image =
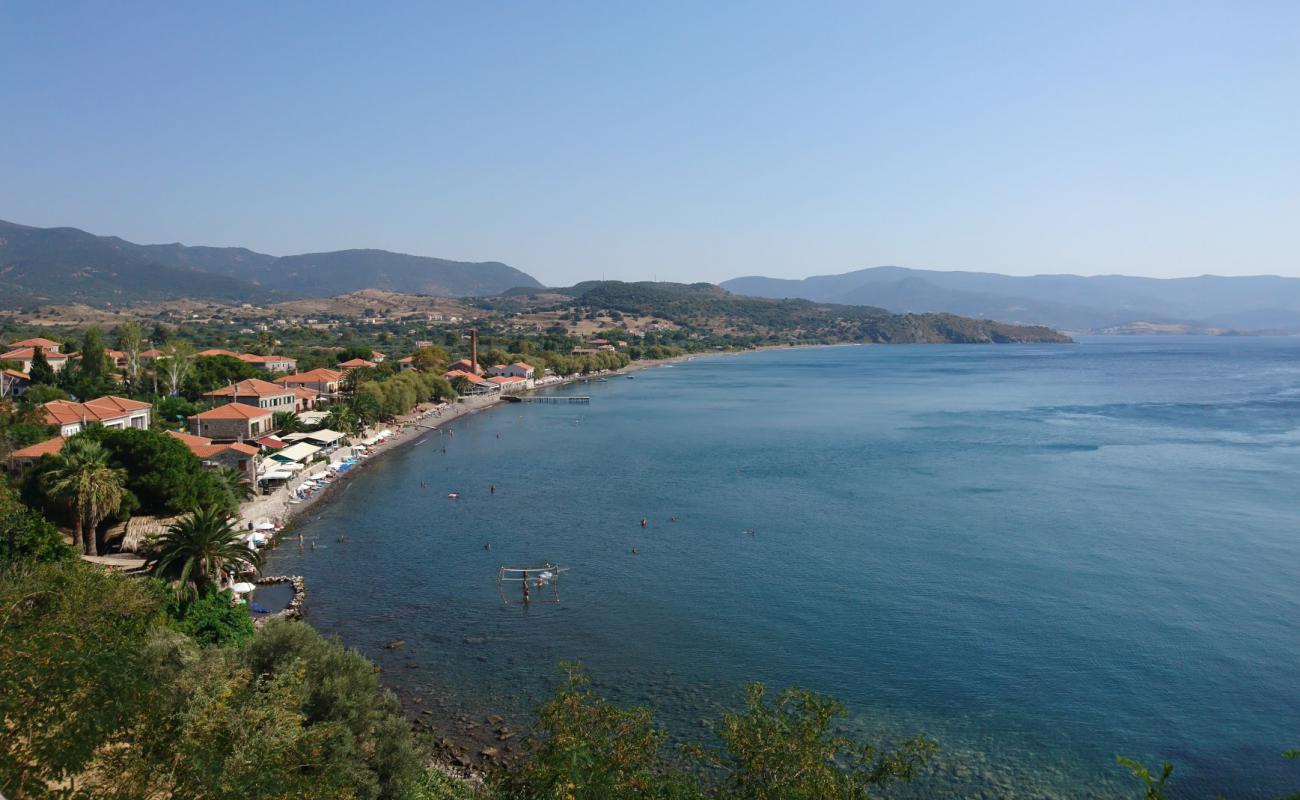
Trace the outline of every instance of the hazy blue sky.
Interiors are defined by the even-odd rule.
[[[745,274],[797,277],[883,264],[1011,272],[1116,272],[1151,275],[1300,273],[1300,2],[746,3],[698,2],[224,3],[68,3],[8,1],[0,23],[0,218],[39,226],[70,225],[137,241],[246,246],[274,254],[369,246],[467,260],[504,260],[554,285],[594,277],[714,281]]]

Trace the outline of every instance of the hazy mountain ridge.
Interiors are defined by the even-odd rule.
[[[541,284],[528,274],[499,262],[461,262],[375,250],[352,250],[277,257],[238,247],[210,247],[173,244],[140,245],[112,236],[98,236],[72,227],[41,228],[0,221],[0,307],[13,308],[36,304],[83,303],[94,306],[186,297],[236,302],[274,303],[296,297],[337,295],[369,288],[454,297],[497,294],[515,287],[541,288]]]
[[[1072,331],[1092,331],[1143,323],[1159,326],[1184,326],[1195,330],[1232,329],[1243,331],[1300,332],[1300,278],[1269,276],[1232,277],[1210,276],[1164,279],[1118,276],[1041,275],[1024,277],[987,273],[920,270],[898,267],[875,267],[846,273],[793,280],[749,276],[725,281],[720,285],[737,294],[773,298],[797,297],[822,302],[877,305],[895,312],[943,312],[1014,323],[1037,324]]]

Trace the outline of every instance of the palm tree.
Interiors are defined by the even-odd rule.
[[[152,567],[156,575],[177,581],[179,592],[191,588],[201,595],[218,583],[224,567],[260,566],[261,556],[240,538],[240,532],[231,526],[224,510],[216,505],[194,511],[171,525],[165,534],[154,543],[145,567]]]
[[[252,485],[249,481],[245,472],[231,467],[221,467],[216,472],[217,476],[230,492],[237,502],[247,501],[254,497],[254,490]]]
[[[304,426],[302,422],[294,412],[283,411],[274,413],[272,419],[272,427],[281,434],[286,434],[300,432],[304,430]]]
[[[51,469],[43,475],[44,488],[47,494],[65,505],[73,522],[75,539],[85,555],[97,555],[97,528],[103,520],[120,509],[125,492],[126,471],[109,466],[107,452],[101,444],[84,436],[74,436],[64,443]]]

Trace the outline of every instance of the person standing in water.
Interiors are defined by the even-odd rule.
[[[490,494],[495,494],[495,485],[493,484],[491,485],[490,486]]]

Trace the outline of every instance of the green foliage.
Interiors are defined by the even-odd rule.
[[[0,571],[16,562],[54,562],[67,560],[75,556],[75,551],[66,543],[62,534],[38,512],[24,505],[15,491],[0,482]]]
[[[876,748],[836,733],[833,725],[847,714],[840,702],[803,689],[787,688],[769,705],[764,685],[755,683],[747,687],[745,713],[724,715],[719,733],[724,745],[724,755],[711,762],[729,769],[723,796],[740,800],[820,800],[827,797],[848,800],[869,797],[869,789],[898,781],[910,782],[937,749],[937,744],[921,736],[906,743],[896,751],[878,755]]]
[[[230,356],[217,355],[198,357],[193,359],[183,386],[183,393],[191,399],[197,399],[205,393],[241,380],[252,378],[266,377],[264,373],[252,364]]]
[[[31,564],[10,568],[0,579],[0,638],[0,725],[7,733],[0,737],[0,793],[11,798],[49,798],[66,796],[46,782],[64,781],[87,770],[102,745],[130,722],[137,710],[150,701],[156,682],[145,665],[145,652],[162,601],[160,593],[144,582],[129,580],[76,560],[50,564]]]
[[[158,577],[178,583],[178,594],[194,593],[201,596],[216,586],[223,569],[238,571],[246,567],[257,567],[261,561],[261,555],[241,539],[241,533],[228,524],[226,510],[216,505],[198,509],[171,525],[166,532],[151,545],[146,564]]]
[[[101,333],[98,328],[92,326],[85,331],[81,349],[80,369],[84,377],[89,380],[101,380],[109,376],[110,366],[105,351],[105,347]]]
[[[433,345],[416,350],[412,357],[412,366],[416,369],[426,372],[435,373],[440,373],[445,371],[450,359],[448,351],[444,347]]]
[[[126,472],[109,464],[109,454],[97,441],[85,436],[75,436],[65,441],[60,452],[51,459],[39,479],[45,495],[58,505],[64,508],[73,525],[74,541],[79,541],[85,555],[98,555],[98,526],[103,520],[116,513],[122,506],[125,493]]]
[[[233,495],[219,476],[204,468],[201,463],[181,441],[160,431],[137,429],[110,429],[94,427],[73,438],[87,437],[100,442],[109,453],[111,464],[126,471],[126,486],[138,500],[140,513],[155,515],[171,515],[198,507],[218,506],[232,512],[237,506],[237,497]]]
[[[36,407],[25,402],[20,404],[8,399],[2,399],[0,403],[0,457],[14,450],[43,441],[57,435],[57,427],[44,423],[41,411]],[[29,392],[39,388],[54,388],[52,387],[34,387]]]
[[[151,398],[154,406],[154,420],[168,428],[184,427],[185,420],[201,411],[201,405],[182,397],[162,396],[164,397]]]
[[[242,644],[252,640],[255,629],[246,605],[237,603],[229,590],[221,591],[209,591],[194,598],[174,595],[165,610],[177,629],[204,646],[221,646]]]
[[[29,406],[38,406],[53,400],[65,400],[70,399],[69,393],[62,388],[54,385],[39,383],[35,383],[23,394],[22,401]]]
[[[590,689],[588,676],[576,665],[565,665],[567,679],[553,698],[540,708],[536,730],[542,738],[539,749],[516,771],[505,776],[500,783],[506,796],[524,798],[564,798],[568,800],[602,800],[606,798],[696,798],[704,796],[697,780],[668,766],[664,754],[665,733],[653,725],[652,713],[646,708],[621,709],[596,696]]]
[[[273,428],[282,434],[286,434],[300,432],[304,430],[304,426],[301,420],[297,416],[295,412],[287,411],[281,411],[273,413],[272,420],[272,424]]]
[[[1146,766],[1135,760],[1122,756],[1117,756],[1117,762],[1126,768],[1144,784],[1144,800],[1164,800],[1167,783],[1174,769],[1173,765],[1167,762],[1163,763],[1159,777],[1154,776]]]
[[[46,356],[42,347],[36,346],[34,350],[33,356],[28,374],[33,384],[46,385],[52,385],[56,383],[57,377]]]
[[[336,363],[341,363],[355,359],[359,359],[370,361],[373,355],[373,348],[363,345],[350,345],[336,352],[335,357]]]
[[[326,640],[299,622],[269,621],[247,650],[247,664],[253,675],[261,680],[272,679],[289,671],[300,671],[307,688],[303,704],[308,724],[337,726],[345,733],[329,742],[319,761],[343,766],[359,787],[358,797],[397,797],[408,782],[417,776],[417,757],[408,726],[396,697],[382,688],[372,664],[361,655],[343,648],[337,641]]]

